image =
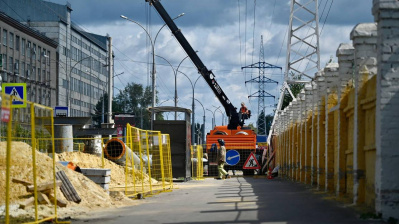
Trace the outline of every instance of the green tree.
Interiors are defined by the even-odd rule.
[[[299,94],[300,92],[304,87],[306,85],[302,83],[291,83],[293,84],[288,84],[295,98]],[[285,90],[284,97],[281,110],[282,110],[289,105],[289,104],[293,99],[288,91],[289,90]],[[292,72],[291,74],[292,80],[300,80],[302,79],[301,75],[299,75],[295,76]]]
[[[152,91],[150,86],[144,87],[140,84],[132,83],[128,83],[126,87],[122,90],[119,90],[119,93],[114,97],[113,102],[112,109],[113,113],[131,113],[135,114],[135,126],[144,129],[150,129],[150,113],[147,111],[147,107],[150,107],[152,103]],[[93,119],[97,124],[101,124],[102,106],[102,101],[105,100],[104,107],[104,112],[108,111],[108,96],[106,93],[98,102],[95,107],[95,114],[93,115]],[[155,119],[163,120],[163,114],[157,114]]]
[[[248,124],[248,127],[252,128],[250,129],[253,130],[256,134],[258,130],[257,129],[254,125],[255,124],[252,123]]]
[[[270,130],[273,119],[274,116],[269,114],[265,116],[264,113],[264,111],[262,111],[258,118],[258,124],[262,122],[259,121],[263,121],[260,119],[263,119],[265,121],[266,125],[266,130],[265,134],[268,135]],[[261,133],[256,133],[259,134]]]
[[[109,123],[107,119],[108,107],[108,93],[105,93],[99,100],[95,106],[94,110],[95,112],[96,113],[92,114],[93,123],[94,122],[96,127],[100,127],[101,126],[102,116],[104,116],[104,121],[105,123]],[[121,113],[123,112],[123,108],[120,106],[124,104],[120,104],[114,99],[113,98],[112,109],[113,113]],[[103,107],[104,105],[104,109],[103,111]],[[104,110],[104,115],[103,113]]]
[[[270,114],[268,114],[268,116],[267,114],[265,118],[266,120],[266,134],[268,135],[270,131],[271,126],[274,118],[274,116]]]

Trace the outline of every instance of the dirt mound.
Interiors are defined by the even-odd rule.
[[[122,194],[116,194],[113,198],[103,189],[99,186],[83,175],[69,169],[58,163],[56,163],[55,171],[63,170],[66,174],[82,200],[79,204],[73,202],[67,201],[58,187],[56,197],[68,203],[66,208],[57,208],[58,216],[63,217],[73,214],[82,213],[86,211],[98,208],[116,207],[135,204],[136,202],[126,197]],[[33,183],[32,149],[29,145],[23,142],[12,142],[11,151],[11,156],[10,179],[15,178],[21,179]],[[13,216],[31,216],[34,214],[32,205],[25,210],[18,209],[17,204],[25,200],[33,194],[27,192],[25,187],[21,184],[11,183],[10,188],[10,202],[12,204],[10,214]],[[48,182],[53,180],[54,176],[53,169],[53,160],[46,154],[36,151],[36,162],[37,184]],[[5,184],[6,180],[6,142],[0,142],[0,192],[4,192],[6,188]],[[39,205],[39,216],[48,216],[53,215],[54,211],[53,205]],[[0,214],[4,215],[5,194],[3,193],[0,196]]]
[[[59,154],[57,154],[56,161],[69,161],[77,165],[81,168],[100,168],[111,169],[111,179],[110,188],[124,186],[126,177],[125,173],[125,167],[119,165],[105,158],[104,159],[104,167],[102,167],[102,158],[95,155],[81,152],[66,152]],[[135,179],[137,184],[141,184],[143,179],[144,183],[149,183],[149,177],[147,174],[143,174],[143,178],[142,177],[140,170],[135,170],[134,168],[134,173],[132,172],[132,168],[128,168],[128,173],[127,177],[129,182],[131,182]],[[152,183],[154,184],[158,181],[151,179]]]

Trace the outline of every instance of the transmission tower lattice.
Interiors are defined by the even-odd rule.
[[[259,83],[259,90],[255,93],[251,94],[248,98],[253,97],[258,97],[258,116],[257,123],[258,131],[258,135],[266,135],[266,113],[265,97],[271,97],[275,98],[275,96],[265,91],[265,84],[274,83],[278,84],[278,82],[266,77],[265,76],[265,69],[278,69],[282,70],[282,68],[265,62],[264,59],[263,36],[261,36],[260,51],[259,58],[259,62],[254,64],[242,67],[241,69],[248,68],[259,68],[259,76],[255,78],[245,82],[245,83],[252,82]]]
[[[283,86],[282,89],[272,125],[271,131],[272,133],[278,114],[281,110],[286,89],[290,94],[295,102],[296,100],[289,87],[288,83],[304,83],[313,81],[314,74],[320,70],[319,27],[318,4],[318,0],[291,0],[289,25],[287,47],[287,53]],[[270,143],[271,132],[269,133],[268,142]]]

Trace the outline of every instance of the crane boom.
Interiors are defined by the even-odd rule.
[[[227,116],[229,117],[228,129],[236,129],[240,125],[239,117],[235,107],[233,105],[215,79],[215,76],[211,70],[208,70],[199,57],[180,30],[176,25],[173,20],[169,15],[160,2],[160,0],[146,0],[149,4],[154,6],[157,11],[171,31],[194,64],[198,70],[198,72],[202,75],[224,108]]]

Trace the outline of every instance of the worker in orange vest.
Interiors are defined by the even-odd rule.
[[[244,124],[244,120],[249,118],[250,114],[249,116],[250,113],[246,106],[245,105],[244,101],[243,103],[242,101],[241,106],[239,113],[239,117],[240,125],[242,126]]]

